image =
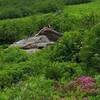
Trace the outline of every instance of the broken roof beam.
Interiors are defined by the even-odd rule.
[[[58,36],[62,36],[60,33],[51,28],[45,27],[39,31],[35,36],[42,35],[44,34],[42,33],[48,33],[46,34],[50,33],[54,34]]]

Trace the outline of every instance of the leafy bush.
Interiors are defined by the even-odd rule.
[[[53,79],[54,80],[58,80],[56,81],[63,79],[64,80],[68,79],[66,80],[69,80],[74,77],[77,76],[81,76],[79,75],[83,74],[82,67],[79,65],[78,64],[69,62],[70,63],[66,62],[68,63],[64,62],[66,63],[62,62],[62,63],[57,62],[55,62],[51,64],[51,66],[46,68],[45,74],[46,78]]]
[[[26,78],[26,77],[34,75],[32,76],[36,76],[40,74],[41,73],[42,75],[43,71],[43,67],[44,68],[49,65],[47,64],[49,63],[45,64],[47,63],[36,61],[38,62],[32,62],[34,63],[30,62],[26,62],[15,64],[10,64],[3,66],[6,68],[3,68],[0,72],[0,89],[5,89],[3,88],[9,87],[16,83],[17,83],[22,80],[25,80]]]
[[[21,49],[15,48],[10,48],[3,50],[3,51],[0,57],[2,64],[3,62],[6,63],[16,63],[23,62],[29,59],[27,58],[29,57],[28,54],[27,54],[23,51],[19,50]]]
[[[92,31],[88,34],[85,36],[83,47],[81,50],[80,54],[81,58],[82,61],[87,64],[88,67],[91,66],[94,68],[96,68],[100,69],[100,24],[97,25],[93,27],[95,28],[92,28]]]
[[[67,14],[58,14],[60,13],[56,14],[48,13],[50,14],[47,14],[43,16],[40,17],[42,18],[38,18],[38,23],[39,29],[43,28],[43,26],[48,26],[49,25],[54,29],[61,33],[72,30],[75,30],[79,27],[78,24],[80,20],[76,19],[78,18],[74,16],[70,16]]]
[[[91,27],[92,27],[98,23],[100,22],[99,16],[100,17],[98,14],[94,13],[90,13],[87,15],[83,15],[80,22],[83,29],[91,29]]]
[[[14,99],[22,100],[27,99],[25,100],[30,100],[34,98],[34,99],[38,100],[43,98],[48,99],[52,98],[53,94],[53,89],[52,84],[54,83],[50,80],[46,80],[42,75],[41,77],[39,76],[36,77],[32,77],[27,80],[23,83],[18,84],[17,88],[16,86],[11,88],[11,89],[6,90],[2,92],[0,92],[0,99],[3,100],[12,100],[10,99],[16,100]]]
[[[13,92],[10,93],[14,94],[10,96],[9,99],[11,98],[16,99],[14,98],[19,98],[19,100],[26,100],[24,99],[29,100],[33,99],[38,100],[44,99],[47,100],[52,99],[54,93],[53,90],[53,85],[52,87],[53,83],[51,80],[47,80],[43,77],[36,77],[34,78],[30,78],[26,83],[25,85],[24,83],[24,86],[17,88],[17,89],[19,93],[16,95],[16,89],[16,87],[14,90],[15,92],[11,93]],[[18,90],[19,88],[20,90],[21,91]]]
[[[1,21],[0,24],[0,43],[4,43],[3,42],[7,43],[11,43],[22,38],[26,38],[24,37],[29,36],[32,34],[35,34],[33,33],[37,30],[37,26],[33,24],[36,24],[35,16],[34,18],[32,16],[32,18],[18,19],[11,20]],[[35,21],[32,20],[34,19]]]
[[[2,52],[0,52],[0,88],[3,89],[8,86],[10,86],[15,83],[19,82],[19,81],[24,79],[28,76],[32,76],[30,75],[36,76],[43,73],[46,67],[50,66],[49,62],[47,61],[49,60],[43,59],[43,55],[41,58],[41,55],[37,53],[37,54],[34,55],[29,57],[30,56],[21,50],[17,48],[9,48],[7,49],[6,49]]]
[[[68,15],[69,14],[63,14],[65,13],[59,15],[53,18],[55,19],[52,19],[51,24],[55,29],[62,33],[68,31],[77,30],[77,28],[79,20],[77,20],[77,17]]]
[[[23,0],[5,0],[5,2],[1,0],[0,1],[0,11],[1,9],[0,15],[0,19],[15,18],[21,17],[28,16],[38,13],[45,13],[52,12],[56,12],[60,10],[62,10],[62,8],[64,4],[64,2],[60,0],[51,0],[53,1],[49,0],[27,0],[29,1]]]
[[[65,4],[60,0],[41,0],[39,1],[34,4],[34,8],[36,12],[44,13],[55,12],[56,12],[62,9],[62,6]]]
[[[82,44],[82,42],[83,34],[79,32],[65,32],[64,36],[63,36],[53,49],[50,55],[51,59],[57,61],[69,61],[74,60],[79,61],[78,56],[79,50],[80,52],[80,48]]]

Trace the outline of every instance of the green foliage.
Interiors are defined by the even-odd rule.
[[[28,54],[27,54],[23,51],[19,50],[21,49],[15,48],[9,48],[2,51],[4,52],[1,52],[1,58],[0,56],[1,60],[0,62],[1,62],[4,63],[2,62],[7,63],[16,63],[23,62],[27,60],[28,60]]]
[[[21,80],[25,79],[28,76],[32,76],[30,75],[36,76],[40,74],[41,72],[41,74],[44,73],[45,68],[51,65],[48,63],[51,63],[47,61],[49,60],[43,59],[46,57],[43,55],[44,56],[40,55],[40,53],[35,54],[29,57],[29,55],[23,51],[17,48],[9,48],[7,49],[6,49],[2,52],[0,52],[0,88],[3,89],[6,87],[8,87],[15,83],[17,83]]]
[[[19,20],[21,19],[8,20],[2,21],[0,23],[0,43],[4,43],[2,42],[6,43],[10,43],[14,41],[18,40],[22,38],[25,38],[25,36],[30,36],[30,35],[34,33],[32,32],[35,32],[37,28],[36,24],[35,26],[33,25],[37,23],[36,22],[35,17],[33,18],[34,17],[30,18],[27,18]],[[34,19],[35,21],[33,21]]]
[[[78,76],[79,76],[83,73],[82,68],[81,66],[75,63],[72,63],[68,62],[70,63],[61,62],[63,63],[55,62],[51,64],[51,66],[46,68],[46,70],[45,74],[46,78],[53,79],[53,80],[57,80],[57,81],[62,79],[65,80],[71,80],[73,77]]]
[[[39,70],[40,68],[44,66],[44,64],[40,63],[42,64],[38,63],[34,62],[35,63],[22,63],[14,64],[10,64],[3,66],[6,68],[3,68],[0,72],[0,88],[3,89],[6,87],[8,87],[14,84],[20,82],[18,81],[24,80],[27,76],[34,75],[35,76],[39,74],[42,70]]]
[[[82,33],[75,31],[77,32],[65,32],[64,36],[63,36],[53,49],[50,55],[51,55],[51,59],[57,61],[68,61],[75,60],[79,61],[78,58],[78,54],[80,50],[81,44],[82,46],[82,42],[83,34]]]
[[[64,2],[60,0],[51,0],[53,1],[49,0],[26,0],[28,1],[24,0],[5,0],[5,2],[1,0],[0,1],[0,11],[1,9],[0,15],[0,19],[14,18],[25,17],[23,16],[28,16],[39,13],[45,13],[52,12],[56,12],[60,10],[62,10],[62,8],[64,4]]]
[[[0,97],[2,97],[3,99],[6,97],[7,99],[5,99],[6,100],[8,99],[8,100],[17,100],[15,99],[22,100],[29,100],[33,99],[37,100],[44,99],[48,100],[52,99],[54,93],[53,89],[54,91],[52,84],[53,86],[53,84],[52,80],[46,80],[43,76],[39,77],[41,76],[38,76],[34,78],[30,78],[26,81],[25,82],[25,83],[17,85],[19,86],[11,89],[13,90],[4,91],[4,94],[7,94],[5,95],[3,95],[3,92]]]
[[[86,35],[84,39],[83,48],[81,50],[80,54],[82,61],[86,63],[88,67],[91,66],[95,68],[95,67],[99,69],[100,67],[100,24],[99,24],[95,26],[94,27],[90,33]]]
[[[34,6],[35,12],[46,13],[52,12],[56,12],[62,9],[62,6],[64,6],[64,3],[60,0],[41,0],[37,2],[34,4]]]
[[[78,19],[74,16],[70,16],[67,14],[61,14],[57,16],[52,20],[51,25],[57,30],[62,33],[67,31],[76,30],[78,25],[79,20],[76,20]]]
[[[92,27],[98,23],[100,22],[99,16],[100,17],[98,14],[91,12],[93,13],[90,13],[87,15],[82,16],[81,23],[82,28],[85,29],[91,29],[91,27]]]
[[[75,4],[88,2],[91,0],[34,0],[0,0],[0,19],[6,19],[8,20],[4,20],[0,21],[0,44],[5,43],[11,43],[20,39],[28,37],[35,34],[38,31],[45,26],[50,26],[61,33],[65,33],[58,41],[56,44],[31,55],[18,48],[8,48],[9,45],[0,45],[0,100],[33,100],[31,99],[40,100],[62,100],[60,99],[69,100],[78,100],[86,98],[90,100],[99,100],[100,96],[100,89],[99,91],[100,83],[100,76],[99,72],[100,68],[100,33],[100,24],[97,24],[100,22],[99,5],[100,0],[96,0],[93,2],[84,4],[76,5],[69,5],[67,6],[63,3],[70,4]],[[96,81],[97,89],[97,93],[93,94],[84,93],[77,88],[74,92],[72,88],[69,89],[68,87],[71,82],[78,77],[83,76],[90,76],[95,77]],[[23,17],[25,16],[29,16],[31,17],[19,18],[17,17]],[[8,19],[6,18],[17,18],[15,19]],[[64,11],[61,10],[64,8]],[[33,15],[35,16],[30,16]]]
[[[67,63],[51,62],[48,58],[47,60],[48,56],[48,52],[45,53],[44,50],[42,53],[42,51],[33,55],[29,57],[28,54],[27,54],[21,50],[17,48],[7,48],[9,49],[5,49],[2,53],[1,51],[0,61],[1,65],[0,66],[0,88],[3,89],[6,87],[8,87],[12,85],[13,84],[17,83],[21,80],[24,80],[27,76],[31,76],[31,75],[35,77],[35,76],[44,74],[45,77],[48,78],[56,80],[60,80],[63,79],[65,80],[69,78],[70,81],[70,78],[81,75],[82,74],[82,70],[80,66],[81,65],[79,65],[75,63]],[[40,54],[43,53],[42,55]]]
[[[27,87],[23,87],[25,88],[25,90],[21,89],[21,93],[20,98],[21,96],[20,100],[26,100],[24,99],[29,100],[30,100],[34,98],[35,100],[39,100],[43,98],[43,99],[47,99],[47,100],[51,98],[52,99],[53,90],[52,85],[52,81],[48,80],[46,80],[43,78],[37,78],[39,77],[31,79],[30,80],[28,83],[30,83],[25,85]],[[31,88],[31,92],[30,90]]]

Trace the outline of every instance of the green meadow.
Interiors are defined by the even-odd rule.
[[[0,100],[99,100],[100,98],[100,5],[100,0],[0,0]],[[39,30],[48,25],[52,26],[53,29],[57,31],[62,35],[57,42],[53,45],[43,49],[38,52],[30,54],[21,49],[17,47],[8,47],[14,42],[35,35]],[[82,79],[82,83],[78,83],[75,81]],[[85,88],[82,87],[84,82],[86,82]],[[90,81],[94,79],[96,81]]]

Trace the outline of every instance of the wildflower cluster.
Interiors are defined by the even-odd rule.
[[[94,78],[87,76],[82,76],[78,78],[75,80],[76,87],[77,86],[79,86],[82,91],[85,92],[90,93],[94,93],[96,90],[96,82]]]

